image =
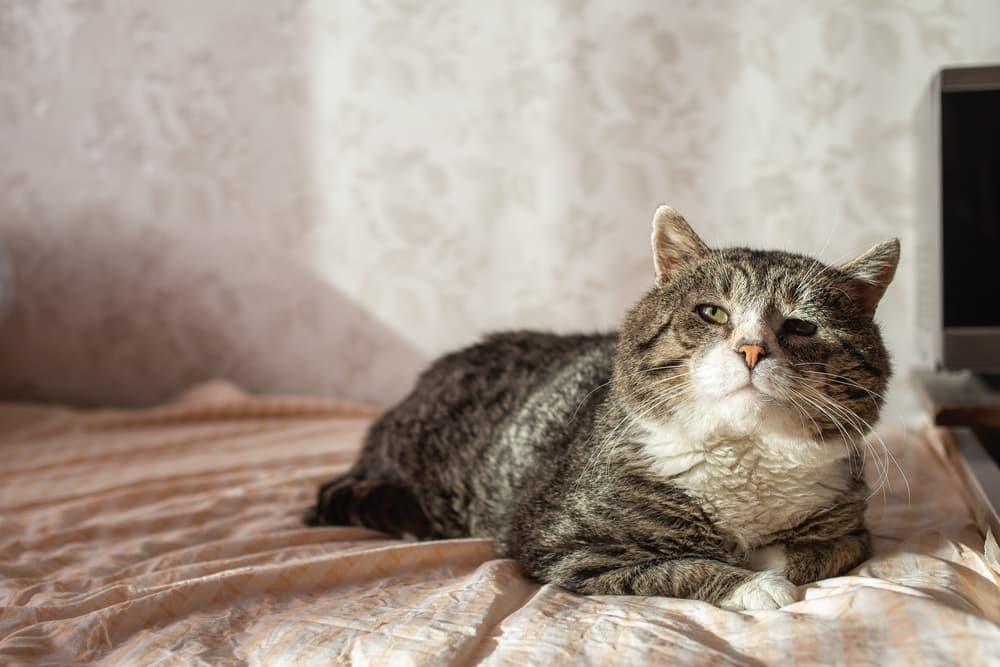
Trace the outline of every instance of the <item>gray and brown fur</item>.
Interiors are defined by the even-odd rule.
[[[754,578],[753,556],[770,545],[779,545],[784,554],[781,576],[797,585],[842,574],[870,555],[870,540],[862,518],[869,492],[862,478],[861,436],[877,418],[891,368],[873,314],[898,260],[898,241],[887,241],[846,265],[826,266],[809,257],[781,252],[707,248],[674,210],[661,206],[654,221],[653,245],[657,284],[632,308],[617,334],[561,335],[524,331],[498,334],[440,359],[422,374],[410,395],[379,418],[370,429],[358,461],[346,475],[322,486],[306,520],[313,524],[352,524],[424,539],[476,536],[495,538],[498,555],[517,559],[526,575],[582,593],[671,596],[720,603]],[[737,534],[723,526],[724,497],[717,503],[658,470],[644,446],[639,416],[667,425],[689,407],[682,391],[685,377],[711,345],[736,345],[725,326],[708,324],[693,310],[701,303],[747,303],[775,323],[761,347],[787,367],[789,386],[814,400],[801,400],[793,413],[815,441],[842,448],[840,491],[765,534]],[[817,327],[814,336],[794,335],[780,318],[790,308]],[[676,399],[662,400],[673,388],[681,392]],[[781,498],[762,501],[761,513]]]

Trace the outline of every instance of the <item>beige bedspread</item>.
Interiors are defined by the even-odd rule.
[[[353,458],[372,413],[364,408],[329,400],[250,397],[223,383],[200,387],[171,404],[142,412],[106,411],[83,413],[63,409],[2,406],[0,415],[0,664],[266,665],[405,664],[705,664],[867,664],[892,665],[1000,663],[1000,569],[974,522],[967,495],[934,433],[883,432],[909,481],[910,499],[898,470],[890,467],[890,490],[873,498],[869,512],[878,555],[849,575],[802,587],[802,600],[781,610],[733,613],[699,602],[662,598],[584,597],[524,580],[513,561],[494,559],[486,539],[406,544],[360,528],[302,528],[298,518],[318,483],[342,471]]]

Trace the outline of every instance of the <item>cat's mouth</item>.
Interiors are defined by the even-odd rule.
[[[724,398],[732,398],[757,399],[767,401],[774,400],[773,396],[752,381],[748,381],[743,385],[732,390],[725,394]]]
[[[761,389],[755,385],[752,381],[749,381],[732,390],[727,393],[726,396],[730,396],[739,394],[745,392],[759,392],[763,393]]]

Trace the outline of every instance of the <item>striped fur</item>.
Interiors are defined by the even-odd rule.
[[[891,368],[873,314],[898,261],[898,241],[885,242],[846,265],[832,267],[802,255],[741,249],[709,250],[674,210],[661,206],[654,220],[653,245],[656,285],[631,310],[617,333],[564,336],[532,332],[504,333],[442,358],[422,375],[412,393],[373,424],[358,461],[348,474],[321,487],[307,520],[316,524],[356,524],[423,538],[482,536],[495,538],[499,554],[517,559],[528,576],[586,594],[662,595],[703,600],[734,609],[778,607],[795,599],[795,585],[842,573],[860,563],[871,551],[863,516],[868,491],[862,478],[862,463],[877,453],[864,437],[877,418]],[[698,311],[708,303],[729,314],[724,324],[707,321]],[[750,343],[762,352],[752,360],[737,350]]]

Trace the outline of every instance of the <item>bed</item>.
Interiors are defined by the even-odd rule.
[[[460,665],[663,664],[720,665],[775,664],[1000,664],[1000,552],[952,461],[942,432],[883,429],[880,433],[897,460],[868,466],[873,478],[887,473],[887,484],[870,500],[869,519],[877,555],[847,575],[802,587],[801,601],[777,611],[729,612],[701,602],[664,598],[580,596],[524,579],[514,561],[494,558],[489,540],[470,539],[415,543],[352,527],[304,528],[298,520],[317,484],[345,470],[375,412],[364,406],[319,398],[254,397],[225,382],[205,383],[163,406],[138,411],[84,410],[21,404],[0,405],[0,664],[217,665]]]

